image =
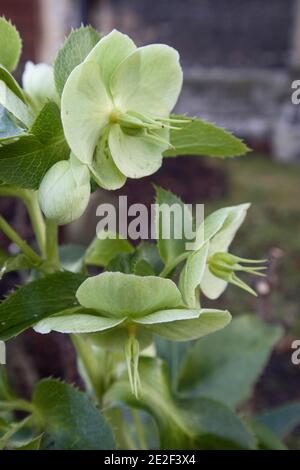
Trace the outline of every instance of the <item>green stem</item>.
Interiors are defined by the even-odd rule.
[[[5,220],[1,215],[0,217],[0,228],[7,237],[18,246],[23,253],[30,259],[31,259],[34,264],[38,264],[41,262],[41,258],[18,234]]]
[[[46,256],[50,267],[52,271],[59,270],[60,268],[60,262],[58,248],[58,228],[57,224],[50,220],[46,218]]]
[[[37,193],[38,192],[22,188],[18,188],[13,186],[8,185],[0,186],[0,196],[15,197],[22,199],[28,211],[31,222],[42,256],[45,256],[45,245],[46,241],[45,226],[44,220],[38,203]]]
[[[36,192],[31,192],[28,198],[24,200],[32,225],[40,251],[43,257],[47,256],[46,255],[46,232],[44,219],[39,206],[37,194]]]
[[[32,416],[29,416],[17,423],[12,425],[8,431],[0,438],[0,450],[3,450],[10,439],[14,434],[15,434],[21,429],[28,424],[29,424],[32,419]]]
[[[183,261],[189,256],[190,252],[185,252],[183,253],[173,260],[168,264],[165,265],[165,266],[159,275],[161,277],[166,278],[173,270],[177,265]]]
[[[34,406],[29,402],[28,401],[19,399],[21,400],[4,401],[0,401],[0,411],[11,411],[18,410],[27,412],[32,413],[34,410]]]

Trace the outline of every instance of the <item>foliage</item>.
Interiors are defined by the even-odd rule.
[[[283,332],[279,326],[266,324],[251,314],[232,319],[228,310],[208,305],[206,299],[217,300],[230,283],[255,295],[255,291],[237,276],[238,272],[260,276],[264,261],[243,258],[231,253],[231,244],[246,216],[250,204],[231,205],[213,212],[201,223],[191,241],[185,234],[178,238],[170,220],[159,209],[156,216],[158,242],[133,245],[116,233],[101,232],[88,247],[69,245],[58,246],[58,226],[77,220],[84,212],[90,199],[91,183],[111,191],[123,186],[127,178],[141,178],[157,172],[165,158],[180,155],[235,157],[249,151],[244,143],[224,130],[197,118],[171,114],[181,90],[183,73],[177,51],[166,45],[154,45],[138,48],[129,37],[115,30],[103,38],[89,26],[72,31],[59,52],[53,66],[27,64],[21,88],[11,74],[19,59],[21,43],[15,28],[2,17],[0,26],[0,196],[16,196],[25,203],[36,239],[31,247],[1,215],[0,230],[19,250],[14,254],[0,252],[0,276],[25,271],[26,282],[9,293],[0,304],[0,338],[5,341],[32,327],[41,335],[53,331],[70,334],[78,356],[78,368],[86,388],[85,393],[55,379],[45,379],[35,385],[31,401],[23,400],[11,389],[4,366],[0,370],[0,449],[87,449],[133,448],[137,439],[139,448],[182,449],[277,449],[286,447],[280,440],[299,423],[299,404],[295,403],[253,417],[240,412]],[[168,190],[155,187],[157,208],[180,207],[191,226],[195,225],[193,215],[183,201]],[[147,432],[149,421],[158,438],[157,443]],[[193,242],[193,250],[187,249],[187,242]]]

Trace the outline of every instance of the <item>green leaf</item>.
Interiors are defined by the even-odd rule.
[[[33,403],[37,410],[38,415],[42,422],[45,429],[41,444],[41,449],[54,450],[110,450],[115,448],[112,433],[104,418],[94,405],[89,400],[88,396],[69,385],[55,380],[48,380],[40,381],[36,386],[33,395]]]
[[[0,281],[4,275],[9,272],[32,268],[33,264],[31,260],[23,254],[22,253],[15,255],[9,255],[5,253],[0,251]]]
[[[216,157],[233,157],[242,155],[249,151],[248,147],[239,139],[223,129],[197,118],[191,119],[184,116],[172,116],[181,120],[186,120],[186,124],[178,123],[179,130],[171,130],[171,134],[170,138],[173,148],[164,152],[164,156],[169,157],[181,155],[196,155]]]
[[[107,238],[95,238],[90,245],[87,250],[84,258],[84,262],[88,265],[92,265],[97,266],[106,267],[114,257],[121,253],[133,253],[134,249],[128,240],[124,239],[123,240],[119,234],[114,234],[111,232],[107,232]],[[114,236],[117,238],[112,238]]]
[[[24,444],[21,446],[15,448],[14,450],[40,450],[41,443],[43,436],[42,434],[34,438],[25,444]]]
[[[267,411],[260,415],[256,417],[256,420],[269,428],[278,436],[282,438],[286,437],[289,433],[293,431],[300,423],[300,402],[296,403],[290,403],[271,410]]]
[[[54,63],[54,73],[56,88],[60,95],[61,95],[65,84],[68,77],[74,68],[82,62],[100,39],[100,36],[98,32],[90,26],[83,26],[76,30],[73,30],[58,53]]]
[[[19,99],[25,103],[26,103],[26,101],[23,90],[22,89],[14,78],[9,72],[6,68],[0,65],[0,81],[3,81],[7,86]],[[1,22],[1,17],[0,20]]]
[[[9,381],[7,376],[6,367],[5,365],[0,365],[0,401],[4,401],[14,399],[14,395],[10,386]]]
[[[200,339],[190,350],[187,355],[179,375],[178,388],[182,395],[197,397],[204,396],[223,402],[229,406],[234,407],[250,397],[252,389],[263,370],[267,362],[273,347],[282,335],[281,327],[268,325],[258,318],[251,315],[243,315],[233,320],[230,326],[220,332],[215,333],[213,337]]]
[[[85,246],[74,244],[66,244],[64,245],[60,245],[59,250],[59,256],[61,261],[61,265],[65,270],[76,273],[82,271],[84,263],[84,259],[85,251],[86,250]]]
[[[120,272],[126,274],[133,274],[132,255],[133,254],[127,253],[120,253],[113,258],[106,267],[106,270],[110,272]]]
[[[184,228],[184,220],[192,226],[192,215],[186,205],[182,202],[180,198],[175,195],[171,192],[159,187],[155,187],[156,193],[156,203],[160,206],[161,210],[156,213],[156,222],[158,241],[158,247],[160,255],[166,266],[174,262],[180,255],[186,251],[186,243],[192,241],[186,239],[183,228]],[[172,216],[172,207],[178,216]],[[182,227],[182,231],[180,229],[179,223]],[[178,233],[174,232],[178,228]]]
[[[121,401],[128,405],[145,410],[155,418],[160,436],[161,449],[235,449],[240,448],[247,449],[255,447],[255,443],[253,438],[239,418],[228,408],[222,404],[206,398],[201,399],[185,400],[177,399],[172,395],[168,381],[168,376],[166,366],[160,359],[140,357],[139,371],[142,387],[140,400],[137,400],[131,392],[129,384],[125,377],[116,383],[108,391],[106,397],[109,403]]]
[[[135,252],[132,257],[133,270],[134,274],[139,275],[146,275],[145,271],[146,269],[150,276],[150,270],[154,276],[154,274],[158,275],[163,268],[163,264],[156,244],[143,241],[138,246]]]
[[[4,107],[0,105],[0,143],[7,140],[19,137],[24,131],[21,127],[17,125],[17,124],[9,113]]]
[[[248,424],[254,434],[257,441],[257,445],[259,450],[287,450],[286,446],[280,440],[269,428],[258,422],[252,419]]]
[[[22,42],[19,34],[16,28],[12,25],[10,21],[7,21],[4,17],[0,17],[0,42],[1,46],[0,53],[0,63],[6,67],[9,71],[13,71],[16,67],[19,61],[20,56],[22,48]]]
[[[0,179],[7,183],[26,188],[33,189],[38,189],[41,181],[48,169],[54,165],[57,161],[68,159],[70,154],[68,146],[65,140],[60,117],[60,111],[57,105],[53,102],[49,102],[44,106],[33,125],[29,135],[22,136],[15,142],[0,148]]]
[[[76,274],[68,272],[58,272],[44,277],[44,278],[33,281],[19,288],[0,304],[0,339],[5,340],[15,336],[44,318],[78,305],[75,296],[76,291],[85,278],[83,275]]]

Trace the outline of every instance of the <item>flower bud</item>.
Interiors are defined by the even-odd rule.
[[[91,190],[90,185],[90,176],[88,168],[80,162],[71,154],[69,161],[60,161],[50,168],[44,177],[40,186],[39,193],[39,202],[43,212],[48,219],[52,220],[61,225],[70,223],[79,218],[85,210],[88,204]]]
[[[28,61],[25,66],[25,70],[22,77],[23,87],[29,98],[34,109],[38,112],[48,100],[54,101],[59,105],[59,97],[55,86],[53,68],[45,63],[33,64],[32,62]]]

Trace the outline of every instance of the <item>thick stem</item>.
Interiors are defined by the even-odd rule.
[[[23,201],[26,206],[31,222],[36,238],[40,251],[43,257],[45,256],[46,238],[45,225],[43,217],[38,203],[37,192],[27,189],[14,187],[14,186],[5,185],[0,187],[0,196],[15,197],[19,198]]]
[[[7,237],[18,246],[23,253],[30,259],[31,259],[34,264],[38,264],[41,262],[41,258],[18,234],[5,220],[1,215],[0,217],[0,228]]]
[[[46,231],[44,219],[40,209],[36,192],[32,192],[28,198],[24,199],[32,225],[40,251],[43,257],[47,256],[46,255]]]
[[[58,228],[57,224],[50,220],[46,218],[46,255],[49,267],[49,270],[54,271],[60,269],[60,262],[58,248]]]

